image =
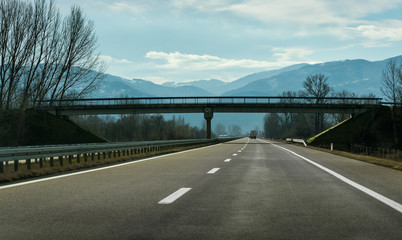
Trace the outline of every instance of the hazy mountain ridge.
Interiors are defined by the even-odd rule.
[[[140,79],[136,79],[130,80],[118,77],[111,75],[106,75],[105,79],[102,82],[98,90],[93,93],[92,97],[108,98],[115,97],[157,97],[196,96],[212,96],[213,94],[203,89],[194,86],[190,86],[168,87],[161,85],[153,83],[153,82]]]
[[[377,96],[381,96],[380,88],[381,86],[381,74],[388,60],[370,62],[366,60],[359,59],[355,60],[350,60],[336,61],[317,64],[299,64],[276,70],[266,71],[248,75],[232,82],[226,82],[218,79],[191,81],[187,82],[169,82],[161,84],[157,84],[150,81],[139,79],[130,80],[110,75],[107,75],[100,88],[94,95],[97,97],[163,97],[186,96],[278,96],[284,91],[298,91],[303,89],[302,84],[307,76],[316,73],[323,73],[328,77],[328,81],[335,91],[347,90],[362,95],[373,93]],[[402,56],[395,57],[398,61],[402,60]]]
[[[306,65],[296,70],[286,71],[274,76],[257,80],[252,82],[241,88],[226,92],[224,95],[229,96],[250,96],[254,95],[267,96],[267,95],[272,96],[280,95],[283,91],[298,91],[303,89],[303,83],[308,75],[318,73],[322,73],[328,77],[328,82],[335,91],[339,91],[346,90],[358,94],[359,96],[366,95],[373,93],[377,96],[381,96],[380,88],[381,86],[381,74],[388,60],[372,62],[364,60],[347,60],[310,65]],[[396,58],[401,59],[401,57]]]

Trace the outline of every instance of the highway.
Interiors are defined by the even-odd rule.
[[[373,165],[294,145],[244,138],[230,142],[178,153],[85,171],[0,186],[0,239],[402,239],[402,172]]]

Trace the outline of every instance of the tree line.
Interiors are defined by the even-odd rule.
[[[294,137],[307,138],[312,136],[337,123],[349,118],[348,114],[300,113],[269,113],[264,118],[264,129],[266,138],[279,138]],[[307,76],[303,84],[304,89],[298,92],[292,91],[286,91],[282,93],[282,97],[287,97],[290,99],[284,99],[280,102],[294,103],[304,101],[314,104],[318,104],[325,103],[327,97],[352,98],[358,97],[357,94],[344,90],[340,92],[335,92],[328,82],[328,77],[323,74],[319,73]],[[375,98],[375,94],[369,94],[366,96],[361,97]],[[308,97],[308,99],[294,99],[294,97]]]
[[[0,0],[0,109],[25,109],[41,103],[39,100],[48,99],[52,100],[70,98],[78,98],[92,91],[103,77],[105,66],[96,50],[97,38],[95,34],[93,22],[86,18],[79,6],[73,6],[68,16],[62,17],[53,0],[36,0],[32,1],[12,0]]]
[[[191,126],[185,122],[183,117],[174,117],[168,121],[161,115],[151,115],[133,114],[131,115],[123,115],[116,119],[110,116],[78,116],[73,118],[73,121],[85,129],[106,140],[114,142],[136,141],[159,140],[193,139],[197,139],[206,138],[206,127],[204,123],[201,128]]]

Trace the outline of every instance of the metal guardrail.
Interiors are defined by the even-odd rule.
[[[219,140],[215,139],[193,139],[191,140],[156,141],[137,142],[117,143],[83,144],[71,145],[30,146],[26,147],[0,148],[0,173],[4,173],[4,165],[8,166],[9,162],[13,162],[14,168],[14,172],[18,171],[20,162],[25,163],[28,170],[31,170],[31,163],[34,158],[36,164],[39,162],[39,168],[42,168],[48,158],[50,167],[54,167],[54,159],[57,158],[60,166],[64,166],[64,160],[68,158],[69,165],[73,163],[73,157],[79,164],[81,155],[86,163],[88,160],[88,156],[90,156],[93,162],[96,154],[99,161],[102,154],[104,159],[106,159],[106,154],[110,160],[110,158],[115,157],[117,152],[119,158],[123,153],[123,156],[132,156],[136,154],[157,151],[166,148],[188,145],[211,143]]]
[[[10,161],[14,161],[38,158],[43,158],[63,156],[73,155],[86,153],[88,154],[93,153],[115,151],[130,149],[135,148],[171,146],[185,144],[190,144],[207,143],[212,142],[217,140],[215,139],[193,139],[189,140],[182,140],[160,141],[129,142],[123,143],[108,143],[88,144],[66,145],[33,146],[21,147],[12,147],[0,148],[0,162]]]
[[[239,96],[235,97],[227,96],[221,97],[160,97],[138,98],[104,98],[82,99],[45,100],[38,100],[35,105],[43,107],[72,106],[100,106],[107,105],[111,106],[116,105],[125,105],[170,104],[263,104],[286,103],[299,103],[314,104],[317,100],[323,104],[348,104],[377,105],[381,104],[382,98],[342,98],[336,97],[322,98],[318,99],[313,97],[273,97],[259,96],[253,97]]]

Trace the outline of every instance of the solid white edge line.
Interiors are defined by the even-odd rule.
[[[207,171],[207,174],[213,174],[220,170],[220,168],[215,168],[211,169],[208,173]]]
[[[290,153],[296,156],[317,167],[330,174],[344,182],[363,192],[372,197],[380,201],[385,204],[401,213],[402,213],[402,205],[399,203],[380,194],[351,180],[325,167],[311,160],[283,147],[273,144],[275,146],[289,152]]]
[[[189,191],[192,189],[190,188],[180,188],[180,189],[158,202],[158,204],[170,204],[172,203]]]
[[[47,177],[40,179],[27,181],[25,182],[17,183],[1,186],[0,185],[0,190],[10,188],[27,185],[57,179],[73,176],[99,171],[105,170],[109,169],[138,163],[156,159],[164,157],[168,157],[174,155],[185,153],[193,151],[200,150],[212,147],[221,145],[222,143],[218,144],[212,145],[204,147],[192,149],[168,154],[156,156],[144,159],[130,161],[125,163],[117,164],[110,166],[102,167],[94,169],[87,170],[71,173],[55,176],[51,177]]]

